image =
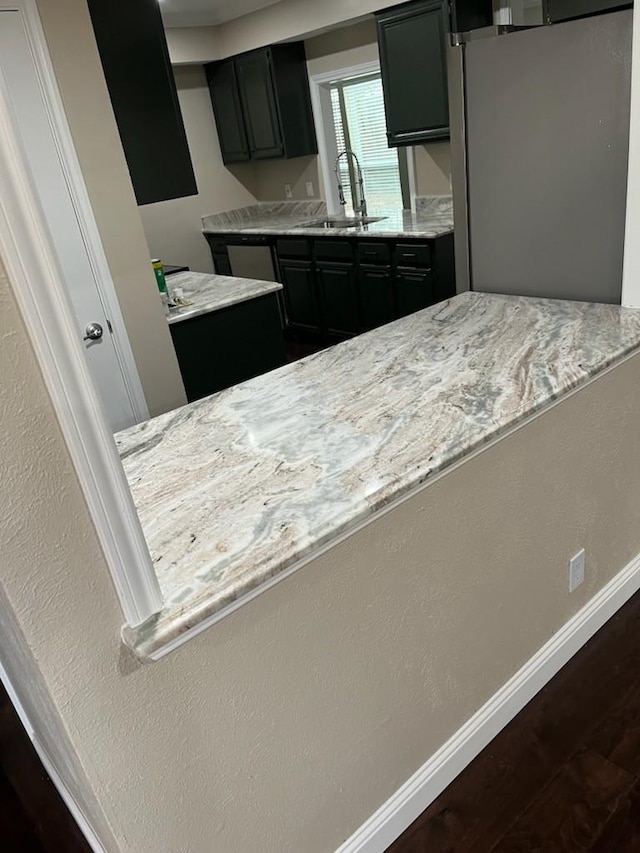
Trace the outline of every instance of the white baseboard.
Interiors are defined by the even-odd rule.
[[[93,853],[106,853],[105,850],[83,812],[77,804],[71,793],[60,776],[45,750],[34,735],[31,740],[45,769],[69,811],[85,838]]]
[[[0,660],[0,681],[3,685],[15,710],[47,773],[94,853],[106,853],[96,834],[59,774],[54,764],[38,739],[27,713],[14,688],[11,679]]]
[[[338,849],[335,853],[383,853],[522,709],[640,587],[640,555],[638,555],[573,617],[471,718]]]

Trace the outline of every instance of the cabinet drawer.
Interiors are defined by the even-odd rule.
[[[309,260],[311,256],[309,241],[305,239],[282,239],[277,241],[276,246],[277,254],[279,258],[293,258]]]
[[[384,264],[386,265],[390,263],[390,249],[388,244],[382,242],[366,241],[358,244],[358,258],[361,264]]]
[[[431,250],[429,244],[423,244],[419,243],[413,244],[409,243],[396,245],[396,263],[398,267],[419,267],[430,268],[431,264]]]
[[[319,239],[315,241],[315,256],[317,260],[345,260],[350,261],[353,257],[353,245],[348,240],[331,240]]]

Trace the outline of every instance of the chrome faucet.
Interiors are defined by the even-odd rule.
[[[345,157],[351,157],[355,163],[357,168],[358,204],[354,198],[354,213],[363,217],[367,217],[367,206],[364,189],[364,182],[362,170],[357,155],[352,150],[346,149],[339,153],[336,159],[334,169],[337,181],[339,196],[339,201],[342,206],[346,206],[346,201],[344,193],[344,189],[340,175],[339,168],[341,159]]]

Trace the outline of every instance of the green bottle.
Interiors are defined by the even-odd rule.
[[[167,286],[165,277],[163,269],[163,262],[159,259],[153,259],[152,262],[153,267],[158,287],[161,294],[167,294]]]

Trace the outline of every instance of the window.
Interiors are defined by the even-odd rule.
[[[349,149],[354,151],[360,162],[363,173],[367,203],[369,212],[400,210],[406,206],[404,202],[398,149],[388,147],[381,77],[379,73],[334,82],[329,87],[337,153]],[[340,178],[347,203],[345,212],[353,214],[353,203],[357,177],[352,162],[343,157],[339,166]]]

